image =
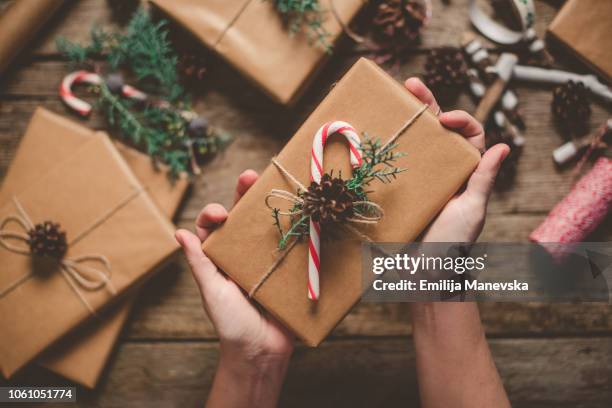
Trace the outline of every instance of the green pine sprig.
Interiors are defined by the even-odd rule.
[[[307,34],[311,42],[319,44],[326,52],[331,53],[333,49],[332,45],[329,40],[330,34],[323,26],[325,13],[320,5],[319,0],[267,0],[273,2],[276,9],[288,26],[290,33],[295,34],[301,31],[305,25],[308,29]]]
[[[57,48],[70,62],[73,67],[84,66],[91,67],[93,60],[106,59],[112,71],[121,70],[130,72],[136,79],[139,88],[158,99],[165,101],[163,107],[159,104],[138,102],[114,93],[105,84],[93,87],[98,95],[98,105],[105,115],[109,124],[131,143],[141,149],[153,158],[154,162],[164,163],[169,166],[171,177],[175,177],[184,172],[197,173],[196,157],[201,157],[217,151],[229,141],[230,137],[212,128],[202,137],[190,137],[188,130],[189,121],[183,116],[183,111],[190,111],[190,101],[183,87],[180,83],[176,67],[178,58],[168,38],[167,21],[154,22],[146,10],[140,9],[130,20],[125,33],[107,32],[95,26],[91,30],[89,44],[80,44],[60,37],[56,40]]]

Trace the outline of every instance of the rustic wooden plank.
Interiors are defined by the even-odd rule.
[[[59,34],[76,41],[85,41],[88,37],[88,29],[93,24],[112,29],[118,27],[105,0],[82,0],[70,5],[58,13],[47,29],[42,34],[40,40],[32,47],[34,55],[56,55],[54,40]],[[470,24],[467,12],[468,0],[453,0],[451,4],[445,4],[445,0],[432,0],[433,17],[423,33],[422,42],[417,47],[422,49],[453,44],[459,45],[460,34],[470,28]],[[536,10],[538,17],[535,28],[539,34],[543,34],[549,21],[555,16],[557,7],[553,4],[546,2],[536,2]],[[486,8],[488,4],[483,0],[479,0]]]
[[[347,340],[328,342],[316,349],[299,346],[292,359],[288,375],[281,397],[280,407],[335,407],[339,406],[362,407],[402,407],[419,405],[413,346],[409,338],[385,339]],[[493,339],[489,341],[495,360],[513,405],[519,407],[608,407],[612,399],[612,338],[605,337],[577,339]],[[217,362],[218,351],[216,343],[181,342],[177,343],[125,343],[120,346],[96,391],[78,390],[78,406],[121,407],[128,401],[133,406],[161,407],[172,406],[201,406],[207,397]],[[15,379],[15,383],[40,385],[43,377],[46,385],[65,384],[64,380],[46,375],[38,369],[31,368]]]

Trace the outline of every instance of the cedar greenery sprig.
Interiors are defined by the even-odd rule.
[[[331,53],[333,48],[329,40],[330,35],[324,27],[324,11],[320,5],[319,0],[267,0],[272,1],[277,11],[288,25],[290,33],[294,34],[300,32],[304,26],[308,27],[307,34],[312,43],[317,42],[326,52]]]
[[[369,203],[368,194],[373,191],[367,189],[373,181],[378,181],[384,184],[391,183],[398,175],[406,170],[395,166],[395,161],[406,154],[395,151],[397,144],[393,143],[387,145],[382,143],[379,138],[373,139],[364,133],[363,142],[360,147],[362,154],[362,164],[353,170],[351,179],[343,180],[344,187],[352,197],[352,207],[355,214],[370,217],[374,215],[374,206]],[[293,204],[292,208],[287,211],[289,215],[289,227],[284,231],[280,218],[282,211],[278,208],[272,208],[273,223],[280,235],[278,246],[281,250],[285,249],[292,238],[299,239],[309,234],[309,215],[305,213],[305,198],[312,192],[298,191],[296,196],[301,200]],[[333,179],[333,172],[324,175],[322,179]]]
[[[63,37],[59,37],[56,41],[58,50],[75,65],[83,65],[93,58],[105,56],[112,70],[126,68],[134,74],[145,90],[161,94],[170,101],[176,101],[184,97],[185,92],[179,81],[179,77],[176,69],[178,58],[171,45],[168,36],[167,21],[154,22],[146,10],[140,9],[130,21],[125,34],[114,32],[110,33],[94,26],[91,31],[89,44],[83,45],[70,41]]]
[[[169,175],[173,178],[184,172],[199,173],[198,162],[209,154],[217,151],[231,140],[229,135],[221,133],[207,125],[194,132],[192,119],[196,116],[191,110],[189,98],[179,80],[176,67],[178,58],[168,38],[167,21],[154,22],[147,11],[140,9],[130,20],[125,33],[106,32],[98,27],[92,27],[89,44],[82,45],[60,37],[56,42],[58,49],[70,62],[73,67],[92,67],[92,60],[105,58],[112,71],[120,69],[131,72],[136,79],[139,87],[155,97],[145,102],[136,101],[122,96],[120,91],[123,81],[119,74],[108,76],[107,83],[90,87],[98,96],[98,106],[104,113],[110,125],[132,144],[140,148],[153,158],[155,163],[161,162],[169,166]]]

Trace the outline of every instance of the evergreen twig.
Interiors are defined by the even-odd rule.
[[[275,7],[288,26],[290,33],[295,34],[301,31],[304,26],[308,27],[307,34],[311,42],[316,42],[330,54],[333,48],[329,40],[330,35],[324,27],[324,12],[320,5],[319,0],[267,0],[273,2]]]

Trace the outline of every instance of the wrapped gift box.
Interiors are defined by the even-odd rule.
[[[56,161],[47,170],[33,174],[17,189],[14,185],[9,199],[0,203],[0,220],[15,217],[37,224],[48,220],[59,223],[67,235],[68,251],[61,260],[42,259],[28,254],[27,245],[10,236],[24,233],[28,223],[5,222],[3,226],[3,244],[0,248],[0,262],[4,270],[0,277],[0,326],[4,328],[0,343],[0,367],[5,376],[10,376],[66,334],[74,330],[94,315],[103,316],[105,307],[117,301],[132,288],[142,282],[178,249],[173,236],[173,226],[156,206],[110,140],[104,134],[99,134],[66,154],[61,161],[51,157],[49,161]],[[104,283],[100,288],[92,289],[81,283],[76,275]],[[110,268],[109,281],[105,283],[100,274]],[[101,259],[108,260],[110,267],[106,268]],[[33,149],[44,149],[43,145]]]
[[[374,184],[369,198],[383,207],[385,215],[377,225],[357,228],[375,242],[410,242],[416,238],[464,183],[479,163],[480,153],[460,135],[444,128],[430,110],[426,110],[399,137],[397,150],[406,154],[397,161],[397,166],[406,169],[390,184]],[[337,232],[333,239],[323,240],[321,244],[320,298],[316,303],[307,298],[308,254],[308,241],[304,240],[293,247],[254,294],[254,299],[308,344],[313,346],[319,344],[360,298],[362,291],[360,240],[354,234]],[[337,84],[278,155],[277,160],[303,184],[308,185],[313,137],[322,124],[337,120],[346,121],[357,130],[386,141],[423,107],[421,102],[371,61],[361,58]],[[247,292],[251,294],[280,256],[278,249],[279,234],[272,221],[271,212],[264,202],[271,189],[295,191],[295,186],[274,166],[269,166],[257,182],[231,211],[226,222],[205,241],[203,248],[206,254]],[[324,170],[351,174],[345,141],[338,137],[329,140],[324,153]],[[235,255],[248,252],[248,258]]]
[[[612,81],[612,48],[610,42],[612,35],[612,1],[603,0],[568,0],[564,5],[548,28],[548,33],[562,43],[582,60],[602,74],[607,81]]]
[[[0,189],[0,203],[10,199],[11,195],[49,169],[57,162],[68,157],[98,133],[63,117],[39,107],[33,116],[10,166],[8,173]],[[51,370],[73,381],[92,388],[96,383],[104,367],[112,349],[127,318],[135,297],[129,297],[121,300],[106,311],[103,319],[95,319],[87,323],[45,352],[38,362]],[[171,182],[163,168],[155,168],[149,156],[116,141],[114,143],[120,153],[156,204],[170,220],[173,216],[190,184],[186,176]]]
[[[153,4],[184,27],[207,46],[218,53],[259,86],[275,100],[284,104],[290,104],[296,100],[323,64],[329,55],[325,49],[310,40],[304,32],[291,34],[286,24],[274,7],[273,1],[253,0],[238,0],[234,1],[218,0],[207,1],[193,0],[150,0]],[[363,0],[335,0],[333,6],[329,0],[321,0],[321,8],[324,14],[323,28],[329,33],[328,41],[333,45],[342,33],[342,26],[338,19],[347,25],[364,4]]]

